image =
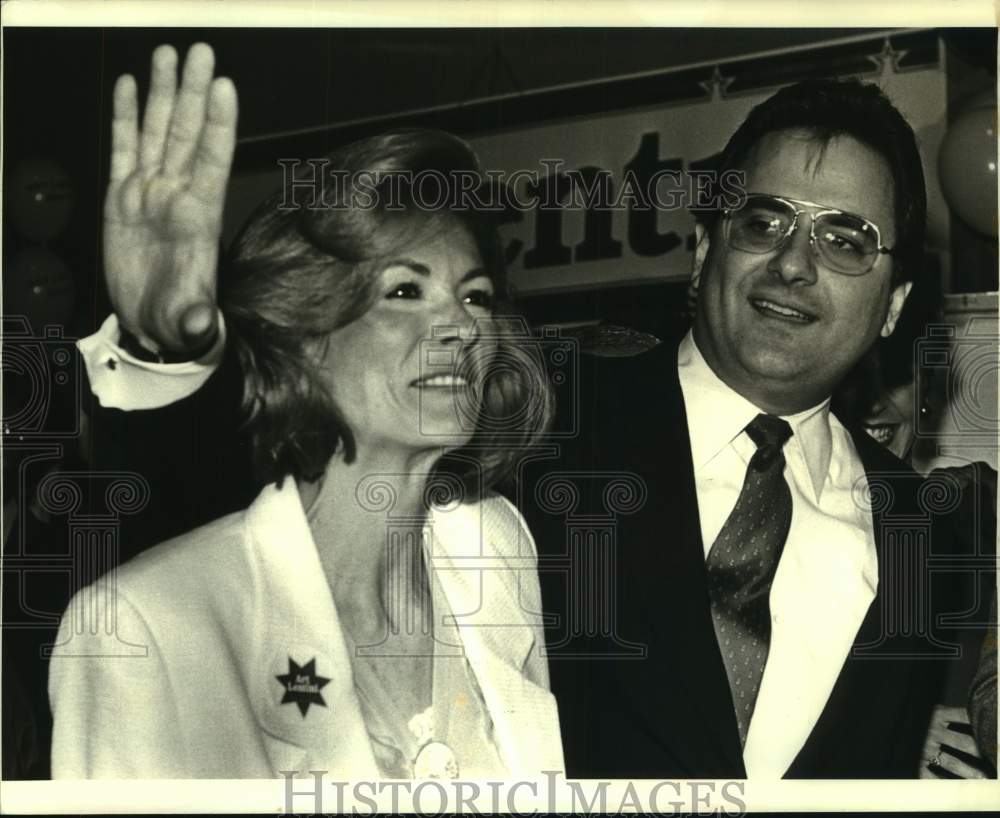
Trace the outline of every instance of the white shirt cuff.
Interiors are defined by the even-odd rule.
[[[225,325],[220,311],[218,318],[219,330],[216,342],[206,354],[196,360],[172,364],[146,362],[135,358],[119,346],[120,330],[117,317],[113,314],[108,317],[96,333],[78,341],[77,346],[84,360],[92,390],[103,407],[127,410],[160,408],[188,397],[201,388],[221,362],[225,346]]]

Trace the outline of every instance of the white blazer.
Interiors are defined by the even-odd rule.
[[[52,768],[54,778],[229,778],[278,777],[281,771],[323,770],[341,779],[377,779],[379,775],[355,691],[349,657],[333,601],[293,479],[266,488],[246,511],[228,516],[147,551],[77,594],[64,615],[50,669],[49,691],[54,717]],[[424,547],[428,565],[438,578],[433,610],[453,612],[467,660],[485,700],[499,754],[512,777],[539,777],[543,771],[564,771],[556,703],[548,688],[535,545],[518,511],[496,495],[479,502],[431,510]],[[281,704],[285,690],[277,677],[314,660],[315,675],[330,679],[320,690],[324,706],[311,704],[304,716],[295,702]]]

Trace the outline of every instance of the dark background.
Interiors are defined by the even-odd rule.
[[[234,78],[241,106],[235,173],[272,167],[277,155],[318,156],[341,142],[409,122],[429,120],[467,135],[501,127],[516,114],[520,122],[550,118],[552,94],[525,105],[518,93],[563,87],[560,99],[573,99],[575,85],[598,82],[605,86],[580,87],[578,97],[593,105],[620,105],[624,77],[648,88],[659,70],[875,34],[861,29],[385,29],[325,30],[205,29],[8,29],[3,29],[4,351],[5,424],[18,405],[8,390],[16,364],[8,319],[14,315],[30,315],[36,336],[44,322],[61,325],[65,339],[37,346],[43,356],[72,348],[69,338],[90,334],[110,312],[101,281],[101,211],[108,162],[111,89],[119,73],[134,73],[145,96],[151,50],[163,41],[182,52],[201,39],[215,47],[218,73]],[[5,522],[12,500],[25,523],[22,533],[32,552],[19,558],[59,562],[72,536],[65,520],[36,513],[33,488],[58,463],[61,470],[86,469],[86,431],[77,430],[79,397],[52,404],[45,426],[53,435],[5,441]],[[18,582],[20,563],[5,571],[4,716],[4,749],[12,737],[9,707],[34,712],[42,751],[14,777],[46,777],[45,664],[34,660],[66,603],[66,578],[53,572],[50,589],[35,585],[32,593],[55,600],[41,606],[17,653],[10,633],[24,618]],[[534,322],[602,319],[662,335],[679,333],[686,308],[686,286],[675,282],[533,297],[522,306]],[[11,174],[22,162],[40,158],[54,163],[65,172],[55,187],[73,205],[66,225],[56,236],[40,240],[25,236],[10,219]],[[945,45],[949,113],[960,109],[962,101],[996,84],[996,28],[939,31]],[[953,292],[996,291],[996,242],[951,218]],[[173,455],[180,461],[232,433],[207,423]],[[155,450],[155,432],[142,428],[143,418],[121,417],[116,431]],[[179,531],[192,527],[178,513],[184,503],[164,503]],[[296,141],[303,154],[277,152],[283,134]],[[25,250],[48,252],[34,267],[23,265]],[[6,683],[17,678],[21,700],[8,694]],[[90,487],[99,501],[105,487],[96,482]],[[146,475],[146,464],[133,461],[129,466]],[[87,394],[82,379],[69,384]],[[14,469],[35,457],[25,472]],[[216,516],[203,501],[205,518]]]
[[[4,199],[11,170],[22,158],[43,157],[53,160],[67,172],[74,203],[68,228],[45,244],[71,269],[76,298],[66,335],[89,334],[108,312],[100,281],[100,213],[108,156],[111,89],[119,73],[134,73],[145,96],[151,51],[158,43],[172,43],[182,54],[191,43],[204,39],[216,49],[218,73],[233,77],[240,95],[239,139],[234,172],[253,170],[271,161],[269,147],[282,132],[316,129],[306,137],[317,155],[348,138],[416,118],[408,113],[443,108],[431,116],[466,133],[502,125],[511,97],[519,92],[646,74],[662,69],[876,33],[860,29],[685,29],[682,35],[672,29],[281,29],[4,29]],[[617,318],[646,329],[662,323],[631,305],[657,303],[671,314],[683,312],[683,287],[673,284],[531,299],[523,305],[533,321]],[[992,86],[996,72],[996,29],[942,29],[946,52],[950,111],[956,110],[963,99]],[[953,219],[953,292],[996,290],[996,245]],[[507,98],[472,118],[455,119],[455,107],[493,97]],[[4,219],[4,259],[9,260],[26,242]],[[11,277],[4,278],[4,293],[19,305]],[[537,119],[551,115],[540,101]]]

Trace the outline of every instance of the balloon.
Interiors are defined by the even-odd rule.
[[[63,168],[52,160],[34,158],[18,160],[12,167],[4,193],[4,212],[10,219],[11,225],[25,238],[35,241],[43,241],[53,239],[63,231],[69,222],[75,199],[75,192],[68,174]]]
[[[949,127],[940,149],[938,161],[940,182],[946,200],[956,216],[980,233],[994,237],[998,235],[997,182],[997,109],[995,93],[991,92],[975,97]]]
[[[65,326],[72,316],[75,293],[74,279],[70,268],[49,248],[28,246],[15,253],[4,266],[4,312],[6,316],[20,315],[25,316],[36,333],[40,333],[45,325]]]

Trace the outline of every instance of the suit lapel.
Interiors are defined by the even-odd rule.
[[[355,691],[349,656],[328,585],[293,480],[287,479],[282,488],[267,486],[247,512],[247,529],[257,577],[253,623],[246,642],[258,646],[251,663],[244,667],[245,685],[251,693],[269,757],[278,769],[323,769],[344,778],[373,779],[379,775]]]
[[[881,635],[880,598],[884,598],[885,591],[895,579],[892,570],[892,564],[885,559],[880,534],[883,529],[883,519],[886,508],[882,503],[872,503],[872,529],[875,542],[878,576],[878,582],[876,594],[861,624],[842,674],[848,676],[844,684],[850,684],[852,674],[850,658],[859,647],[876,643]],[[885,480],[888,473],[884,459],[877,456],[885,454],[866,433],[850,430],[855,447],[863,466],[871,492],[873,475],[878,474],[880,480]],[[891,498],[898,494],[891,480],[886,490]]]
[[[704,553],[686,413],[677,371],[677,346],[664,346],[633,360],[642,363],[642,372],[628,379],[642,387],[642,398],[631,397],[614,411],[618,428],[631,427],[616,440],[622,467],[639,473],[649,489],[646,504],[637,515],[622,518],[620,542],[627,573],[622,579],[626,597],[634,594],[639,604],[626,607],[624,620],[649,648],[649,657],[641,674],[630,674],[634,684],[646,686],[646,692],[635,697],[636,703],[647,710],[648,723],[664,745],[677,747],[676,757],[712,765],[704,768],[738,777],[744,769],[730,689],[712,623],[707,590]]]
[[[490,514],[486,503],[462,504],[448,510],[434,509],[425,546],[429,564],[443,599],[435,599],[435,617],[438,622],[442,614],[452,616],[464,650],[492,720],[501,756],[511,774],[537,776],[540,770],[563,770],[563,761],[555,700],[549,691],[529,680],[523,673],[524,665],[535,646],[535,630],[525,613],[519,591],[519,571],[534,570],[533,557],[527,556],[524,565],[514,564],[502,555],[519,551],[517,543],[504,543],[502,548],[488,539],[492,527],[485,525],[484,515]]]
[[[878,571],[877,592],[864,617],[825,706],[813,730],[786,774],[787,778],[828,777],[845,756],[867,752],[858,739],[858,725],[862,723],[871,742],[883,739],[875,724],[888,708],[884,688],[892,688],[892,696],[902,696],[901,688],[892,684],[892,675],[905,672],[910,666],[898,658],[881,655],[864,655],[866,646],[877,645],[884,636],[882,608],[889,588],[906,579],[896,576],[895,561],[886,559],[880,534],[888,505],[873,501],[871,514]],[[892,463],[887,454],[863,432],[850,429],[855,448],[862,463],[872,496],[882,495],[890,499],[891,504],[905,505],[905,487],[897,483],[903,468],[899,462]],[[870,483],[876,476],[884,485],[875,490]],[[871,707],[873,712],[865,714],[865,707]],[[900,514],[898,506],[892,510]]]
[[[247,512],[247,525],[257,581],[246,640],[258,647],[242,670],[264,737],[262,741],[276,771],[326,769],[344,778],[371,779],[380,777],[355,691],[349,655],[333,601],[294,484],[287,480],[283,488],[268,486]],[[522,608],[518,591],[518,572],[529,565],[513,565],[483,538],[482,504],[466,504],[448,512],[436,508],[431,516],[424,548],[439,588],[434,610],[454,614],[463,647],[490,714],[502,757],[511,772],[537,775],[539,770],[563,770],[555,697],[523,676],[522,667],[535,645],[534,630]],[[321,685],[313,699],[310,685]],[[517,544],[507,544],[507,551],[517,551]],[[298,701],[309,698],[304,711]]]

